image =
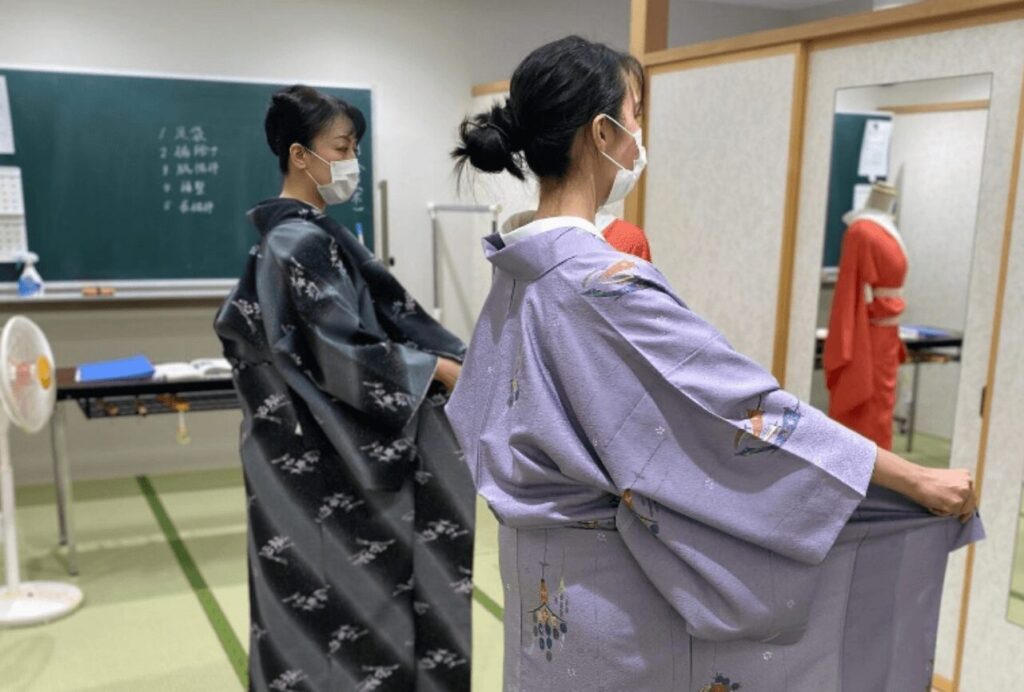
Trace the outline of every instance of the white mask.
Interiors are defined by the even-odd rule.
[[[622,200],[633,190],[647,163],[646,151],[642,141],[642,129],[638,128],[636,132],[631,132],[615,119],[608,115],[603,115],[617,126],[632,136],[637,144],[638,156],[634,161],[632,170],[625,168],[605,152],[601,152],[603,156],[613,163],[618,169],[607,199],[603,202],[602,207]]]
[[[325,203],[329,205],[345,203],[351,199],[359,185],[359,164],[356,158],[328,162],[311,150],[306,148],[312,155],[329,165],[331,174],[331,182],[327,184],[320,184],[306,169],[306,174],[316,183],[318,191]]]

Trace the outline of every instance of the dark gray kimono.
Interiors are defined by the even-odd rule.
[[[233,367],[243,411],[241,451],[248,497],[248,550],[251,618],[250,687],[257,690],[468,690],[474,489],[443,412],[446,396],[432,380],[438,354],[461,360],[465,345],[430,318],[381,264],[341,226],[313,208],[293,200],[273,199],[256,206],[249,215],[261,234],[238,285],[218,313],[215,327]]]

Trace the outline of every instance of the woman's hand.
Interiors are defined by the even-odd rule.
[[[457,380],[461,372],[461,365],[455,361],[439,356],[434,376],[434,379],[444,385],[449,392],[453,391]]]
[[[908,461],[886,450],[879,449],[872,480],[876,484],[898,492],[917,502],[938,516],[956,516],[965,524],[977,511],[977,500],[970,472],[964,469],[936,469],[923,467]]]
[[[920,477],[915,491],[909,496],[938,516],[958,516],[962,522],[967,522],[977,509],[977,502],[970,473],[964,469],[942,469],[920,468]]]

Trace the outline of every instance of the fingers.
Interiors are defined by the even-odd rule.
[[[956,513],[956,516],[963,525],[970,521],[978,511],[978,504],[972,500],[971,502],[965,504],[964,509]]]
[[[957,517],[962,523],[966,523],[975,515],[978,503],[974,488],[974,482],[969,471],[965,469],[932,470],[925,485],[926,489],[922,494],[927,501],[922,502],[933,515],[946,518]]]
[[[971,516],[977,511],[978,503],[976,495],[972,490],[969,494],[959,514]]]
[[[966,524],[976,513],[978,504],[977,496],[974,490],[974,483],[972,478],[968,474],[967,483],[968,484],[966,496],[961,506],[957,511],[958,518],[962,524]]]

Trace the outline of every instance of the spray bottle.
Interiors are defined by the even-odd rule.
[[[19,297],[25,298],[44,295],[45,291],[43,279],[35,268],[35,263],[39,262],[39,256],[35,253],[28,251],[21,251],[16,256],[16,262],[25,265],[18,280],[17,289]]]

